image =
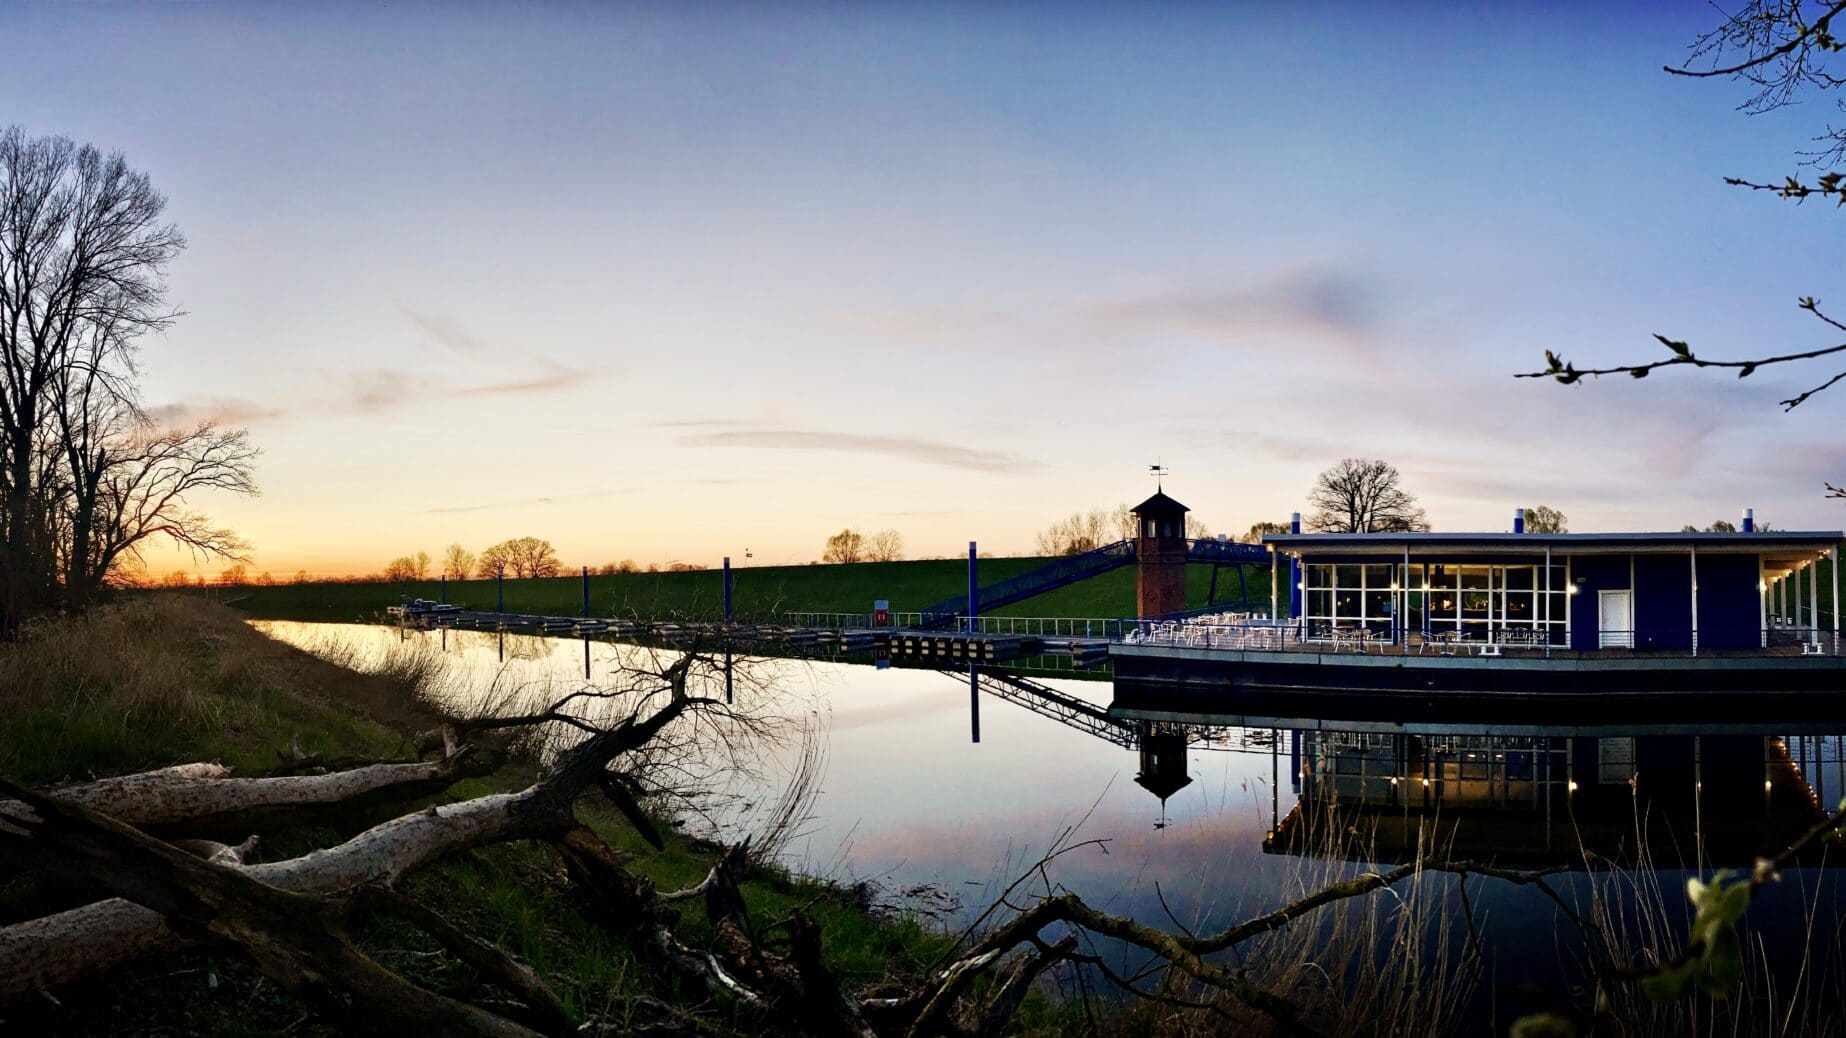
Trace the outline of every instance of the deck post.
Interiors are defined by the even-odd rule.
[[[1550,624],[1550,609],[1552,598],[1550,585],[1552,577],[1552,561],[1551,546],[1546,544],[1544,570],[1539,583],[1542,607],[1542,625],[1544,636],[1544,654],[1547,659],[1551,657],[1552,643],[1552,630]]]
[[[1277,550],[1270,545],[1271,563],[1271,616],[1272,626],[1278,619],[1277,615],[1278,607],[1278,589],[1277,580],[1279,571]]]
[[[733,614],[733,601],[732,597],[733,585],[732,580],[731,557],[727,556],[723,558],[723,583],[722,588],[723,616],[727,623],[731,621]]]
[[[1761,647],[1767,649],[1769,642],[1769,634],[1767,606],[1768,596],[1763,564],[1763,556],[1759,552],[1758,559],[1759,623],[1759,631],[1761,642]]]
[[[1304,602],[1304,567],[1301,563],[1299,551],[1291,555],[1290,574],[1290,619],[1305,615]],[[1291,515],[1291,533],[1298,535],[1303,531],[1300,512],[1296,512]]]
[[[1407,542],[1404,547],[1401,578],[1392,582],[1400,588],[1394,608],[1394,617],[1399,634],[1401,655],[1407,655],[1409,635],[1407,620],[1407,606],[1410,595],[1410,548]]]
[[[1839,648],[1839,635],[1840,627],[1839,602],[1838,545],[1829,548],[1829,559],[1832,584],[1831,595],[1832,628],[1833,640],[1832,651],[1837,655]]]
[[[1690,545],[1689,550],[1689,561],[1691,592],[1690,618],[1691,622],[1691,653],[1696,658],[1698,651],[1698,587],[1696,545]]]
[[[975,541],[970,541],[968,552],[967,632],[971,634],[976,632],[979,612],[978,597],[978,564],[977,545]]]
[[[497,572],[496,597],[496,613],[504,613],[504,567],[500,567]]]
[[[587,565],[581,568],[581,616],[587,619],[590,615],[590,577]]]
[[[447,576],[446,571],[440,576],[439,591],[439,603],[446,603],[446,584]]]
[[[1819,634],[1819,596],[1818,569],[1817,560],[1809,563],[1809,576],[1810,606],[1809,610],[1810,642],[1818,647],[1820,641]]]

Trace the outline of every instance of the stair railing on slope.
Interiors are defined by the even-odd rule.
[[[1199,562],[1217,562],[1223,564],[1269,564],[1270,549],[1264,545],[1203,538],[1189,541],[1188,560]]]
[[[1132,540],[1122,540],[1076,555],[1066,557],[1015,576],[978,589],[979,608],[999,608],[1107,572],[1133,562],[1135,558],[1135,546]],[[923,608],[921,626],[927,628],[949,626],[968,614],[968,600],[966,594],[941,601]]]

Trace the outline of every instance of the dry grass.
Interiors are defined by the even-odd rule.
[[[396,751],[399,733],[430,724],[436,715],[427,702],[426,676],[410,668],[357,675],[260,635],[231,610],[171,595],[130,596],[79,617],[36,622],[17,641],[0,646],[0,684],[6,708],[0,712],[0,773],[26,783],[125,772],[188,760],[217,759],[246,770],[274,766],[277,753],[298,744],[304,753],[388,755]]]

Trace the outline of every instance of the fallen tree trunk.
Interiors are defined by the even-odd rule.
[[[223,764],[193,763],[124,776],[47,788],[41,792],[150,832],[244,832],[279,822],[299,823],[330,814],[355,815],[375,807],[439,793],[463,779],[491,774],[505,761],[499,753],[475,753],[465,748],[438,761],[383,763],[320,775],[236,779]],[[0,811],[11,805],[0,801]]]
[[[455,804],[434,806],[386,821],[337,845],[279,862],[224,866],[280,890],[295,893],[333,892],[373,884],[389,884],[452,853],[525,838],[563,842],[579,825],[573,812],[576,801],[597,783],[611,759],[646,743],[687,709],[714,701],[684,694],[683,673],[677,676],[671,701],[654,714],[594,735],[561,757],[532,785],[517,793],[487,795]],[[153,952],[175,948],[184,943],[154,910],[124,899],[113,899],[0,929],[0,1006],[47,988],[105,972]],[[21,835],[4,825],[0,823],[0,837]],[[324,776],[253,781],[296,782]]]
[[[487,1010],[423,989],[380,965],[356,947],[345,930],[351,901],[289,892],[255,880],[242,869],[210,863],[100,814],[15,788],[13,801],[0,812],[0,830],[22,840],[25,855],[43,868],[74,871],[155,911],[179,934],[227,943],[246,953],[266,977],[352,1027],[381,1035],[420,1031],[490,1038],[534,1038],[539,1033]],[[485,954],[477,943],[470,952]],[[545,1008],[559,1009],[552,998]],[[449,928],[444,937],[460,936]]]

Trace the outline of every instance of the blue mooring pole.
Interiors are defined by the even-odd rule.
[[[979,614],[978,589],[978,559],[976,542],[969,541],[968,555],[967,631],[971,634],[975,633]]]
[[[504,613],[504,568],[502,567],[497,572],[496,601],[496,613]]]
[[[727,623],[731,621],[733,614],[733,586],[732,579],[731,558],[727,556],[723,560],[723,579],[722,592],[723,614],[724,619]]]
[[[585,618],[590,617],[590,577],[587,565],[582,567],[582,598],[581,615]]]
[[[981,741],[979,701],[979,664],[970,660],[969,667],[971,742],[978,745]]]

